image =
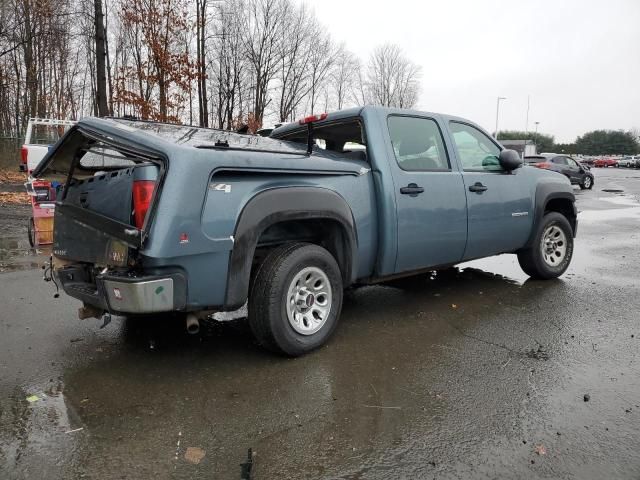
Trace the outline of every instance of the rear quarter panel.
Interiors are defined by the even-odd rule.
[[[256,195],[269,189],[293,187],[318,187],[332,190],[342,197],[351,209],[357,230],[357,277],[369,275],[375,260],[377,246],[375,204],[371,172],[366,163],[338,158],[239,151],[213,151],[178,147],[168,154],[169,166],[148,241],[143,252],[147,266],[178,266],[187,273],[189,281],[187,302],[190,308],[222,305],[224,301],[230,254],[233,248],[235,227],[245,205]],[[180,240],[183,233],[188,237],[188,241]]]

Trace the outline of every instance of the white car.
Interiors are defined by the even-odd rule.
[[[631,168],[635,168],[640,167],[640,156],[628,156],[621,158],[618,162],[618,166],[623,167]]]

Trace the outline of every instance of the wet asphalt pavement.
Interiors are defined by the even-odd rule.
[[[640,478],[640,170],[597,169],[594,191],[576,191],[579,209],[579,233],[571,267],[559,281],[528,281],[511,255],[467,263],[458,269],[408,282],[404,288],[376,286],[347,292],[340,326],[328,346],[299,359],[278,358],[255,346],[243,321],[206,323],[201,336],[187,336],[181,323],[125,320],[117,317],[102,329],[100,320],[76,320],[77,301],[64,296],[53,300],[53,286],[41,281],[42,272],[34,268],[45,256],[27,249],[26,235],[0,239],[0,381],[0,479],[147,479],[239,479],[250,448],[253,452],[251,479],[526,478]]]

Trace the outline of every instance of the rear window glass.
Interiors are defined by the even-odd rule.
[[[529,164],[542,163],[546,161],[546,158],[544,157],[525,157],[524,159],[525,163]]]
[[[84,153],[80,160],[80,165],[83,169],[102,170],[108,170],[116,168],[125,168],[133,166],[137,163],[120,152],[104,145],[97,145],[99,146],[94,146]]]

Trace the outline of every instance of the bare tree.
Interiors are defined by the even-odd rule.
[[[329,35],[323,32],[323,30],[319,25],[315,25],[314,42],[310,60],[310,85],[308,97],[309,111],[311,114],[315,111],[318,98],[322,91],[330,74],[335,60],[336,50]]]
[[[354,83],[351,94],[354,103],[359,106],[367,105],[371,103],[369,96],[367,80],[364,68],[359,58],[357,62],[354,68]]]
[[[269,87],[277,74],[283,52],[282,31],[286,10],[292,6],[289,0],[248,0],[246,20],[244,31],[245,47],[245,52],[250,65],[253,78],[253,116],[258,123],[262,123],[266,108],[270,102],[269,93]]]
[[[230,129],[242,121],[240,119],[246,120],[247,114],[245,103],[246,91],[248,87],[248,73],[250,65],[244,52],[245,42],[240,32],[245,23],[244,12],[239,1],[230,1],[219,4],[216,12],[217,22],[213,25],[212,38],[209,49],[212,53],[210,67],[212,110],[217,128]]]
[[[368,102],[388,107],[405,108],[411,108],[417,103],[419,92],[419,82],[421,74],[421,68],[406,58],[399,47],[393,44],[386,44],[376,48],[370,57],[366,73],[366,88],[368,92]]]
[[[330,75],[330,79],[335,94],[336,106],[338,110],[343,109],[357,84],[357,78],[360,66],[359,61],[353,54],[345,49],[344,45],[338,46],[338,52],[335,57],[334,65]]]
[[[291,120],[298,107],[308,93],[310,86],[310,65],[315,43],[313,36],[317,21],[314,15],[308,12],[304,4],[298,9],[288,9],[285,19],[285,26],[282,30],[284,50],[280,60],[279,72],[278,101],[278,115],[281,122]]]

